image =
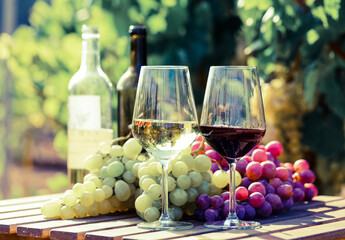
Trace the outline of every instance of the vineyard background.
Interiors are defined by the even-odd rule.
[[[7,18],[10,5],[17,14],[16,23],[23,23],[12,27],[13,31],[3,28],[0,37],[0,131],[3,136],[0,140],[0,156],[1,198],[15,197],[62,191],[67,188],[66,168],[67,86],[72,75],[79,69],[81,49],[81,28],[83,24],[98,25],[101,36],[100,40],[102,67],[114,84],[125,71],[129,63],[129,49],[128,28],[129,24],[145,24],[148,30],[148,65],[186,65],[190,67],[196,103],[200,113],[209,65],[258,65],[263,84],[262,89],[265,101],[266,118],[269,127],[264,141],[280,140],[285,148],[281,161],[292,162],[300,158],[307,158],[316,173],[321,194],[344,194],[341,189],[345,182],[345,27],[345,1],[337,0],[238,0],[102,0],[88,0],[14,1],[0,0],[1,26],[10,25]],[[116,90],[114,89],[114,109],[116,109]]]

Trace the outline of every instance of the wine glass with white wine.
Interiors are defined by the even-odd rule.
[[[168,164],[193,142],[199,132],[197,116],[188,67],[184,66],[143,66],[140,72],[132,123],[132,134],[136,138],[146,151],[156,158],[162,165],[162,211],[160,219],[154,222],[148,223],[144,222],[138,224],[139,227],[148,229],[161,230],[178,230],[189,229],[194,226],[190,223],[186,222],[174,221],[169,217],[168,210]]]

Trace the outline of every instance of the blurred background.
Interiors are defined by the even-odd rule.
[[[317,176],[317,185],[320,194],[345,196],[345,1],[337,0],[120,0],[0,0],[0,134],[0,199],[26,196],[64,191],[67,187],[66,165],[67,135],[67,88],[69,80],[79,67],[81,54],[81,28],[82,24],[97,25],[101,35],[100,42],[102,67],[114,85],[130,64],[128,28],[130,24],[143,24],[148,28],[148,65],[186,65],[190,68],[196,103],[200,112],[209,66],[214,65],[258,65],[260,73],[268,128],[264,141],[279,140],[285,146],[280,161],[293,162],[301,158],[307,159]]]

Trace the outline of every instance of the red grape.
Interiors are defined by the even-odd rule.
[[[247,177],[253,181],[255,181],[259,179],[261,177],[262,173],[262,166],[257,162],[251,162],[247,165],[246,170]]]
[[[307,201],[313,200],[312,199],[314,196],[314,191],[310,188],[305,188],[305,196],[304,200]]]
[[[240,201],[245,201],[248,197],[248,191],[245,187],[241,186],[237,188],[235,192],[236,196],[236,199]]]
[[[293,194],[293,198],[294,202],[302,202],[304,200],[305,194],[304,190],[303,190],[300,188],[295,188]]]
[[[197,151],[200,146],[201,142],[200,141],[196,141],[192,143],[191,147],[191,151],[193,152]],[[199,152],[198,151],[196,155],[198,155],[204,153],[204,152],[201,148]],[[192,155],[193,156],[195,156],[194,152]]]
[[[241,205],[236,204],[236,214],[239,219],[244,219],[245,213],[245,208]]]
[[[224,201],[229,200],[229,192],[223,192],[220,196],[223,200]]]
[[[210,207],[210,202],[211,198],[206,194],[202,194],[198,196],[195,201],[197,208],[199,208],[201,210],[205,210]]]
[[[254,218],[256,214],[255,208],[250,205],[249,203],[245,202],[241,205],[243,206],[245,210],[245,214],[244,219],[245,219],[249,220]]]
[[[277,157],[281,155],[283,151],[283,147],[279,141],[272,141],[265,145],[266,151],[267,151],[271,153],[274,157]]]
[[[268,185],[266,191],[267,194],[272,193],[276,193],[276,192],[275,188],[271,185]]]
[[[224,201],[224,203],[223,207],[222,207],[220,212],[222,217],[225,218],[228,216],[229,212],[229,200],[225,200],[227,201]]]
[[[249,200],[250,205],[254,207],[254,208],[258,208],[262,206],[264,204],[265,200],[265,199],[264,195],[258,192],[255,192],[251,194],[250,193]]]
[[[292,205],[293,207],[294,202],[292,197],[284,201],[283,202],[284,206],[284,210],[288,210],[291,209]]]
[[[194,214],[197,218],[199,221],[205,221],[205,211],[201,210],[197,208],[196,208],[194,212]]]
[[[250,187],[249,186],[253,181],[248,178],[249,177],[244,177],[241,182],[241,186],[245,187],[246,188]]]
[[[318,194],[318,190],[314,184],[312,183],[308,183],[304,184],[305,189],[306,188],[308,188],[312,189],[314,194],[313,197],[316,197]]]
[[[267,160],[267,156],[265,151],[261,149],[255,149],[252,155],[252,157],[253,161],[258,162],[260,163],[265,161]]]
[[[259,192],[263,195],[267,194],[266,193],[266,190],[263,184],[259,182],[255,182],[251,184],[250,185],[248,188],[249,195],[250,195],[255,192]]]
[[[204,142],[204,150],[205,152],[209,150],[215,150],[206,142]]]
[[[307,169],[305,170],[304,170],[299,173],[300,179],[301,182],[304,183],[313,183],[315,180],[315,175],[312,170],[308,169]]]
[[[241,175],[242,176],[243,176],[246,170],[247,165],[251,162],[250,158],[245,156],[246,157],[242,157],[239,161],[237,161],[236,165],[236,169]]]
[[[258,217],[263,218],[269,217],[272,213],[272,207],[270,203],[266,201],[265,201],[263,205],[256,210],[256,213]]]
[[[277,192],[278,196],[280,196],[282,200],[286,200],[292,197],[293,195],[293,189],[291,185],[285,184],[283,184],[277,188]]]
[[[197,141],[201,142],[203,139],[202,135],[198,135],[198,137],[194,140]]]
[[[212,159],[218,161],[216,162],[220,162],[222,159],[222,158],[215,150],[207,150],[206,152],[205,150],[205,155]]]
[[[279,210],[282,202],[280,197],[277,195],[273,193],[270,193],[265,196],[265,200],[271,204],[272,208],[272,210]]]
[[[271,179],[269,182],[270,185],[272,186],[276,189],[280,186],[282,185],[282,181],[278,178],[273,178],[275,179]]]
[[[292,163],[286,162],[288,163],[284,163],[283,166],[292,171],[293,172],[294,172],[294,168]]]
[[[228,168],[229,167],[229,163],[223,158],[220,163],[221,166],[223,167],[227,167]]]
[[[294,182],[293,187],[295,188],[299,188],[303,190],[304,192],[305,188],[305,187],[303,183],[299,181],[295,181],[297,182]]]
[[[262,166],[262,177],[266,179],[273,179],[276,175],[276,167],[274,163],[270,161],[266,161],[259,164]]]
[[[283,167],[277,167],[276,170],[276,177],[280,179],[282,182],[283,180],[283,182],[288,180],[289,178],[289,170],[287,168]]]
[[[216,171],[220,169],[218,164],[216,163],[218,162],[213,162],[213,160],[211,166],[210,170],[214,173]]]
[[[205,211],[205,217],[206,221],[214,221],[218,219],[219,215],[219,211],[218,209],[210,208],[206,210]]]
[[[222,207],[224,203],[223,199],[220,196],[216,195],[214,196],[212,196],[210,201],[210,205],[214,208],[217,209]]]
[[[294,164],[293,166],[295,171],[298,172],[302,172],[300,171],[306,170],[310,168],[308,161],[307,161],[304,159],[299,159],[301,160],[297,160]]]

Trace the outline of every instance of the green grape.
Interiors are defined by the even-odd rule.
[[[107,172],[109,176],[114,177],[119,177],[124,171],[124,166],[120,161],[117,161],[113,162],[108,165]]]
[[[83,181],[83,182],[88,181],[89,178],[93,177],[97,177],[97,175],[93,173],[88,173],[88,174],[84,176]]]
[[[102,166],[100,170],[100,177],[104,179],[107,179],[105,178],[110,177],[108,173],[107,172],[107,166]]]
[[[131,171],[127,171],[122,175],[124,176],[122,176],[124,180],[128,183],[132,183],[134,182],[136,178]]]
[[[133,165],[136,163],[134,162],[136,161],[130,160],[125,163],[125,167],[127,171],[132,171]]]
[[[145,175],[149,175],[149,168],[147,167],[140,167],[138,171],[138,178],[140,178]]]
[[[179,188],[175,188],[174,190],[169,193],[169,199],[171,203],[177,206],[183,206],[188,200],[188,196],[187,192],[183,189]]]
[[[76,183],[73,187],[73,190],[74,194],[78,197],[80,197],[83,192],[85,191],[85,187],[84,185],[80,183]]]
[[[146,162],[150,163],[149,164],[153,162],[158,162],[159,163],[156,158],[155,159],[152,155]]]
[[[77,218],[82,218],[86,217],[87,211],[86,207],[80,204],[76,204],[76,205],[72,207],[72,209],[74,213]]]
[[[113,145],[110,150],[109,154],[111,155],[109,156],[115,157],[119,157],[123,156],[123,147],[119,145]]]
[[[222,189],[217,187],[214,183],[211,183],[210,186],[210,194],[209,194],[210,196],[219,195],[222,193]]]
[[[144,217],[144,212],[139,212],[137,209],[136,211],[137,215],[143,220],[145,220]]]
[[[96,190],[96,186],[94,182],[90,181],[85,181],[83,184],[85,191],[91,192],[92,193]]]
[[[140,154],[137,156],[137,160],[141,162],[147,162],[148,158],[145,154]]]
[[[147,192],[149,188],[152,184],[156,184],[156,181],[150,178],[147,178],[143,180],[141,186],[142,189],[146,192]]]
[[[113,194],[113,188],[108,185],[103,185],[101,189],[104,191],[105,195],[105,197],[106,199],[111,197]]]
[[[138,172],[140,165],[140,164],[138,161],[136,164],[135,162],[132,168],[132,172],[134,176],[138,177]]]
[[[158,164],[160,165],[157,165],[157,170],[161,176],[162,174],[162,164]],[[168,165],[168,172],[169,174],[172,170],[173,165],[171,161]]]
[[[173,209],[169,208],[168,209],[168,213],[169,217],[173,220],[175,220],[175,215]]]
[[[118,200],[122,201],[126,201],[130,197],[131,193],[129,186],[125,181],[121,180],[120,180],[115,183],[115,189],[114,187],[115,193],[115,194]]]
[[[188,171],[188,166],[186,165],[187,164],[181,161],[179,161],[175,163],[172,167],[172,171],[173,177],[174,175],[177,179],[180,175],[187,175]]]
[[[105,198],[105,193],[103,189],[99,188],[97,188],[94,192],[94,200],[97,202],[102,202]]]
[[[104,179],[102,183],[104,184],[102,185],[107,185],[112,188],[115,186],[116,179],[113,177],[108,177]]]
[[[111,213],[112,207],[110,200],[106,199],[104,200],[103,201],[99,203],[100,211],[99,209],[100,214],[108,214],[110,211]]]
[[[86,169],[90,171],[95,169],[99,169],[102,165],[103,163],[103,159],[101,155],[97,154],[93,154],[84,159],[84,165],[85,169]]]
[[[137,188],[134,195],[135,199],[136,199],[141,195],[142,195],[144,191],[140,188]]]
[[[87,207],[91,206],[94,202],[93,192],[91,192],[85,191],[80,197],[80,203],[86,207]]]
[[[201,184],[202,180],[202,176],[201,175],[199,172],[192,171],[188,173],[189,178],[190,176],[191,182],[191,187],[197,188],[195,187],[197,187]]]
[[[110,197],[109,200],[112,206],[116,209],[117,209],[121,208],[122,204],[123,203],[119,200],[118,199],[115,195],[114,195]]]
[[[55,217],[59,217],[61,213],[61,203],[59,201],[53,200],[52,200],[45,202],[41,207],[41,213],[46,217],[51,218]]]
[[[210,192],[210,184],[208,182],[204,181],[202,181],[202,182],[197,188],[199,195],[204,194],[209,194]]]
[[[63,202],[65,205],[70,207],[74,206],[77,202],[78,196],[72,191],[74,190],[67,190],[64,194],[63,198]]]
[[[162,201],[160,200],[154,200],[152,204],[152,206],[158,208],[159,210],[162,206]]]
[[[151,162],[148,166],[148,168],[149,174],[156,177],[161,175],[161,174],[158,170],[158,168],[161,168],[161,163],[157,162]]]
[[[190,188],[191,184],[191,180],[189,176],[185,175],[181,175],[177,178],[176,182],[178,187],[183,189],[187,189]]]
[[[188,203],[188,204],[184,206],[184,213],[188,215],[189,216],[194,216],[194,214],[196,207],[195,201],[191,202]]]
[[[229,177],[226,171],[220,170],[218,170],[214,172],[213,176],[212,181],[218,189],[219,188],[225,188],[223,187],[227,186]]]
[[[149,187],[147,192],[150,197],[154,200],[156,200],[161,199],[162,195],[162,186],[156,183],[153,184],[149,186],[151,187]]]
[[[133,183],[129,183],[131,184],[128,184],[130,188],[131,195],[132,197],[135,193],[137,188],[136,187]]]
[[[145,179],[150,178],[156,182],[154,183],[157,183],[156,178],[153,176],[149,175],[145,175],[141,177],[139,181],[139,185],[142,189],[142,184]]]
[[[70,219],[74,218],[74,212],[71,207],[67,206],[62,206],[61,209],[61,218],[64,219]]]
[[[173,219],[177,221],[182,219],[183,213],[182,209],[178,206],[172,205],[171,204],[171,209],[173,210],[175,218]]]
[[[207,172],[211,167],[211,163],[212,165],[211,159],[205,155],[198,155],[194,160],[193,165],[193,169],[194,169],[199,172]]]
[[[152,207],[152,203],[153,201],[151,197],[147,194],[144,194],[140,196],[135,200],[135,207],[137,211],[141,212],[145,212],[146,209],[150,207]]]
[[[142,147],[136,139],[132,138],[130,138],[125,142],[123,146],[123,150],[124,156],[126,156],[131,159],[135,159],[140,153],[142,151]]]
[[[188,198],[188,202],[195,202],[195,200],[199,194],[197,189],[196,188],[192,188],[192,187],[188,189],[187,190]]]
[[[210,173],[208,172],[202,172],[200,173],[204,181],[208,182],[209,183],[213,182],[212,181],[212,177]]]
[[[87,214],[91,216],[98,216],[100,213],[100,206],[98,202],[94,202],[94,203],[87,207]]]
[[[110,153],[111,147],[110,143],[107,142],[103,142],[99,144],[98,148],[101,153],[105,155]]]
[[[135,161],[125,156],[123,156],[121,160],[122,163],[124,164],[128,162],[129,161]]]
[[[168,192],[169,192],[173,191],[176,187],[176,182],[174,178],[170,176],[169,175],[167,179],[168,183]]]
[[[87,180],[90,181],[94,182],[96,187],[99,188],[102,186],[102,181],[97,177],[91,177]]]
[[[182,161],[183,162],[187,165],[188,169],[188,170],[192,170],[193,169],[193,165],[194,159],[190,154],[183,154],[179,156],[178,161]]]
[[[104,165],[107,166],[113,162],[118,161],[120,161],[118,157],[112,157],[110,158],[105,161],[104,160]]]
[[[148,222],[152,222],[158,220],[160,216],[160,212],[158,208],[154,207],[150,207],[146,209],[144,213],[144,220],[146,220]]]

